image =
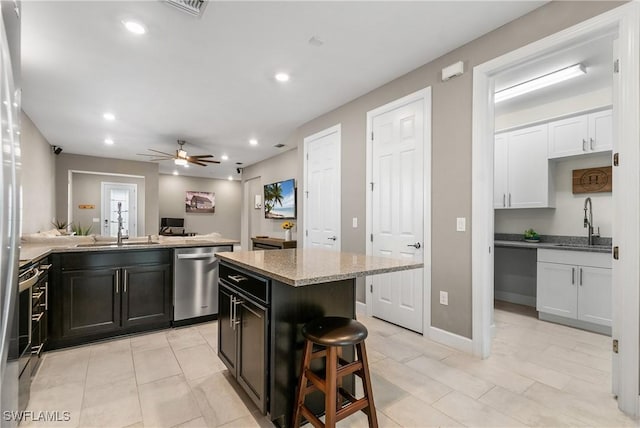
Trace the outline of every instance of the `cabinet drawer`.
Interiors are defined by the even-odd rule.
[[[63,271],[70,270],[77,270],[118,266],[136,266],[146,264],[170,264],[172,261],[172,253],[170,249],[157,249],[131,250],[117,249],[119,250],[97,251],[92,251],[73,253],[66,253],[60,254],[60,260],[59,264]]]
[[[575,265],[587,266],[603,268],[611,268],[612,266],[611,254],[582,251],[561,250],[551,249],[538,249],[537,254],[537,261],[542,262]]]
[[[250,297],[255,298],[264,303],[268,304],[270,300],[270,295],[269,291],[270,281],[266,278],[260,277],[240,269],[228,265],[221,261],[219,276],[220,280],[227,285],[241,292],[246,294]]]

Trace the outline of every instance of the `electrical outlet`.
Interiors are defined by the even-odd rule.
[[[456,219],[456,231],[460,232],[464,232],[466,229],[466,218],[462,217]]]
[[[358,219],[357,217],[353,217],[352,220],[352,226],[353,228],[357,228],[358,226]]]
[[[448,292],[444,291],[440,291],[440,304],[444,305],[448,305]]]

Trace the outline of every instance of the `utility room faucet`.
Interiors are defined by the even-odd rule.
[[[592,202],[590,197],[586,197],[584,205],[584,228],[587,228],[588,232],[588,245],[593,245],[593,238],[600,236],[598,227],[598,233],[594,233],[593,221],[592,206]]]

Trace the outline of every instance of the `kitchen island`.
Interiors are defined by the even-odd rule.
[[[301,333],[302,326],[313,319],[325,316],[339,316],[355,318],[355,278],[358,277],[424,267],[422,263],[318,249],[286,249],[282,250],[227,252],[218,253],[220,264],[218,355],[239,383],[262,412],[270,415],[270,419],[278,426],[290,426],[296,386],[299,373],[304,339]],[[320,414],[324,405],[322,393],[316,392],[309,396],[307,403],[315,413]],[[344,383],[346,389],[353,389],[353,378]],[[343,357],[350,359],[353,353],[346,349]]]

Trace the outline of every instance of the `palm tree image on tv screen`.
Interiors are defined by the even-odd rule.
[[[289,180],[268,184],[264,186],[264,198],[265,218],[276,219],[294,219],[296,215],[296,210],[295,179],[289,179]]]

